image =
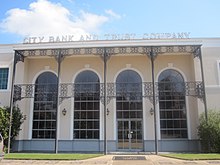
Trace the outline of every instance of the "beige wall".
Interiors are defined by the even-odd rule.
[[[8,89],[4,90],[0,90],[0,107],[2,107],[9,106],[10,102],[11,90],[10,92],[11,84],[11,76],[13,71],[12,70],[13,60],[12,56],[13,57],[10,53],[1,53],[1,51],[0,52],[0,68],[9,68],[9,74],[8,85]],[[0,49],[1,50],[1,47]]]
[[[213,86],[220,85],[219,80],[219,72],[217,66],[217,61],[219,61],[220,59],[220,47],[204,47],[202,50],[203,62],[204,70],[205,80],[206,86]]]
[[[206,90],[207,100],[208,110],[213,109],[220,110],[220,104],[219,100],[220,96],[220,81],[219,83],[220,73],[219,63],[220,61],[220,43],[219,46],[208,47],[205,45],[202,50],[204,71],[205,80]]]
[[[121,56],[112,56],[109,60],[107,66],[107,82],[115,82],[117,75],[122,71],[128,69],[136,71],[141,77],[144,82],[151,82],[151,64],[149,59],[147,56],[137,55],[125,55]],[[68,57],[63,60],[61,67],[61,82],[66,83],[74,82],[75,77],[83,70],[92,70],[100,77],[100,81],[103,82],[103,62],[101,58],[96,56],[85,56],[81,57],[78,56],[74,57]],[[156,81],[161,72],[166,69],[175,69],[181,73],[182,73],[186,81],[195,81],[194,72],[194,62],[192,56],[186,55],[166,55],[164,56],[158,56],[155,62],[155,75]],[[23,73],[18,75],[21,76],[15,81],[22,82],[22,76],[23,78],[23,83],[34,83],[34,82],[39,74],[45,71],[51,71],[56,73],[57,67],[56,59],[50,58],[27,58],[23,64],[22,63],[17,67],[19,68],[17,74],[21,69]],[[73,138],[72,132],[73,128],[73,110],[74,105],[73,99],[65,99],[60,106],[59,119],[60,126],[59,131],[59,138],[63,140],[69,140]],[[150,140],[154,140],[154,133],[153,116],[150,115],[149,111],[152,105],[146,97],[143,100],[144,121],[143,125],[144,135],[144,139]],[[33,99],[32,99],[22,101],[22,108],[27,118],[23,127],[23,130],[19,137],[21,139],[31,139],[32,120],[33,112],[32,113],[33,105]],[[107,117],[107,136],[108,140],[117,140],[116,133],[116,110],[115,99],[112,99],[108,106],[110,113]],[[188,123],[189,127],[190,138],[196,139],[195,129],[196,129],[197,122],[192,122],[193,118],[198,117],[197,105],[197,101],[195,98],[194,100],[187,97],[187,110],[189,121]],[[103,106],[100,102],[101,111],[100,116],[101,116],[100,129],[103,130]],[[64,107],[67,111],[67,115],[63,116],[61,112]],[[101,130],[101,139],[103,139],[103,135]]]

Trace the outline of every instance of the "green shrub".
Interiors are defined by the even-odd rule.
[[[208,120],[206,120],[204,112],[203,115],[202,113],[199,120],[200,122],[200,124],[198,128],[198,134],[200,138],[202,147],[202,150],[205,152],[215,152],[220,153],[220,111],[217,111],[212,110],[208,111]]]
[[[4,145],[6,149],[8,145],[8,143],[9,128],[10,118],[10,109],[9,107],[1,108],[0,106],[0,131],[4,139]],[[19,108],[17,107],[13,107],[12,120],[11,137],[11,142],[12,144],[15,138],[19,133],[21,124],[23,123],[23,116]]]

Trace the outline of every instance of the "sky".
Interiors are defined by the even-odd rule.
[[[83,35],[94,35],[103,36],[107,34],[119,34],[122,36],[125,34],[134,34],[139,37],[146,33],[172,33],[185,32],[190,33],[190,38],[195,38],[220,37],[220,0],[0,0],[0,44],[22,43],[26,37],[55,36],[73,35],[79,37]]]

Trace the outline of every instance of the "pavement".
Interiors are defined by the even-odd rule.
[[[201,165],[220,165],[220,160],[214,160],[194,161],[189,161],[183,160],[164,157],[156,155],[107,155],[99,157],[85,160],[60,161],[52,160],[9,160],[3,159],[0,163],[0,165],[51,165],[55,164],[60,165],[196,165],[194,164]]]

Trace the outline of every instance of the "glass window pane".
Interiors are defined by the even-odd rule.
[[[94,129],[99,129],[99,121],[94,121]]]
[[[99,124],[100,94],[100,85],[98,76],[93,72],[91,71],[83,71],[76,77],[75,82],[75,91],[74,96],[75,94],[74,111],[74,119],[78,119],[74,123],[74,138],[77,139],[99,139]],[[97,132],[94,131],[95,128]]]
[[[34,122],[33,123],[33,129],[38,129],[39,127],[38,126],[38,122],[36,121]]]
[[[116,102],[117,118],[120,119],[131,119],[129,118],[138,119],[136,118],[142,119],[142,113],[143,115],[142,108],[142,82],[141,78],[137,72],[130,70],[125,70],[119,74],[116,80],[116,93],[117,97],[116,98]]]
[[[88,111],[87,114],[87,119],[94,119],[94,114],[93,116],[94,112],[95,111]]]
[[[184,94],[185,90],[184,80],[181,74],[175,70],[169,69],[162,72],[159,77],[159,81],[158,85],[159,91],[159,98],[160,116],[160,120],[161,138],[187,138],[187,131],[183,131],[183,133],[182,134],[182,129],[187,130],[186,117],[185,92]]]
[[[47,138],[51,139],[55,138],[55,134],[56,122],[56,107],[57,103],[56,98],[57,88],[56,90],[57,84],[57,76],[54,74],[50,72],[45,72],[41,74],[40,74],[37,79],[35,83],[35,88],[33,118],[33,123],[32,138],[40,138],[44,139]],[[52,129],[53,130],[48,130],[48,129]]]
[[[8,78],[9,68],[0,68],[0,91],[1,89],[6,90],[8,85]]]
[[[80,133],[80,135],[79,135],[81,139],[87,139],[86,131],[85,130],[81,130]]]
[[[87,117],[86,113],[88,112],[85,111],[81,111],[81,114],[80,119],[86,119]]]
[[[94,137],[92,138],[97,139],[99,138],[99,131],[97,130],[95,131],[94,132]]]
[[[93,139],[93,131],[87,131],[87,138],[89,139]]]

